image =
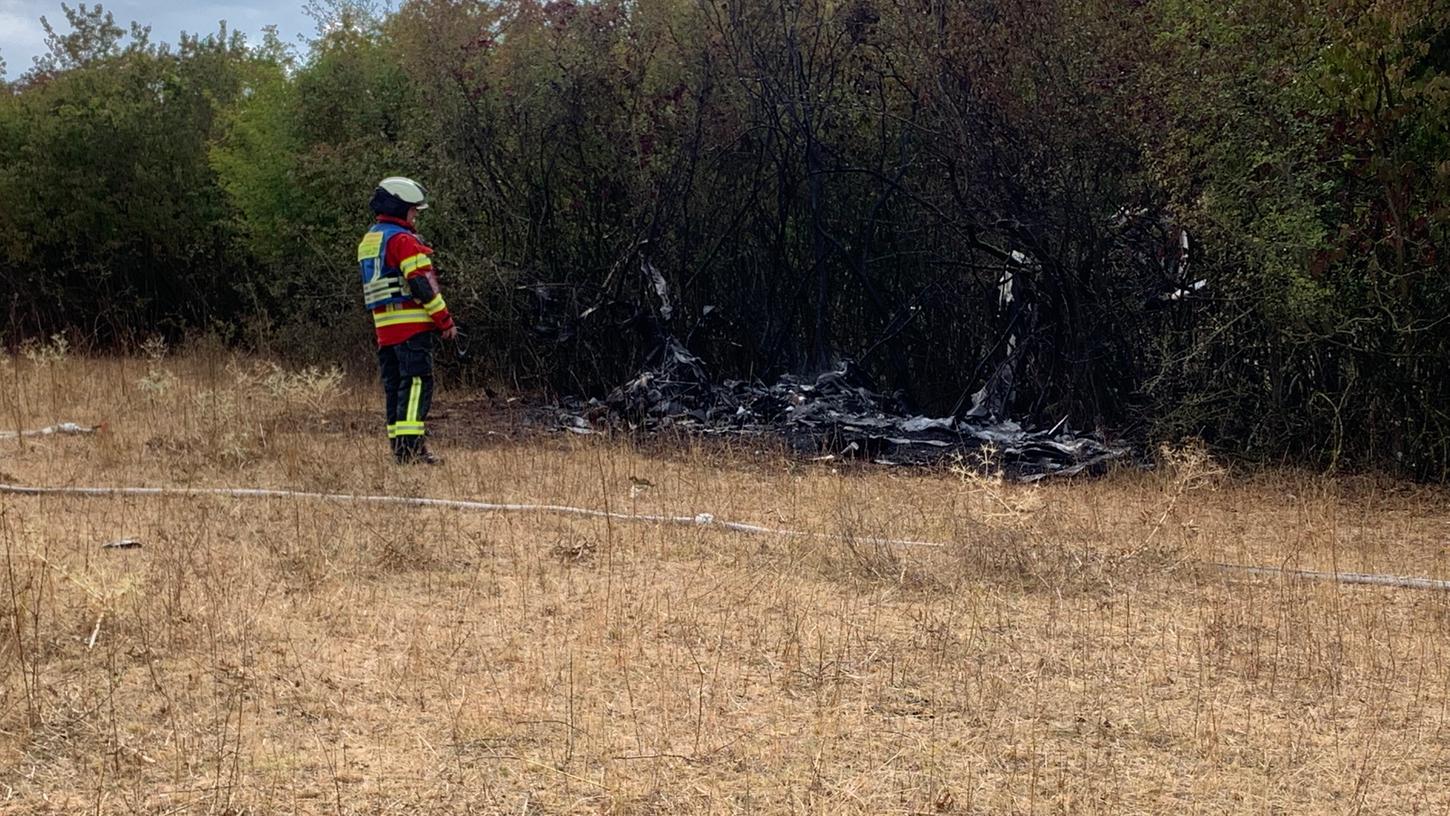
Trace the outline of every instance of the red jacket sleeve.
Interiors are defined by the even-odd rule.
[[[385,262],[391,267],[400,269],[409,285],[408,290],[426,311],[440,332],[453,328],[454,323],[443,297],[430,256],[433,250],[410,233],[400,233],[389,242],[386,252]],[[424,281],[427,286],[420,286]]]

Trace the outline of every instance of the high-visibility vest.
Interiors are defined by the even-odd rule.
[[[386,249],[390,240],[398,234],[408,232],[405,228],[386,223],[377,223],[365,234],[357,249],[365,307],[369,310],[388,305],[411,301],[402,269],[387,266]]]

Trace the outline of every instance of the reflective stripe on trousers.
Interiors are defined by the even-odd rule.
[[[389,439],[420,437],[426,435],[426,420],[430,408],[434,383],[432,361],[432,354],[435,332],[421,332],[401,343],[380,348],[378,352],[381,377],[385,395],[385,414]]]

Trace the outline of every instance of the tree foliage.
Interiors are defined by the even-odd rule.
[[[958,411],[983,387],[1008,395],[1013,416],[1162,437],[1200,435],[1229,450],[1334,463],[1384,465],[1439,479],[1450,459],[1446,233],[1450,193],[1450,12],[1430,0],[1313,0],[1309,3],[1068,0],[632,0],[409,0],[390,13],[374,2],[314,2],[319,31],[301,55],[271,37],[252,47],[225,31],[162,48],[136,25],[128,35],[100,7],[67,10],[69,33],[52,32],[50,54],[1,94],[0,263],[12,337],[70,327],[105,341],[208,324],[236,327],[254,342],[327,351],[336,337],[367,338],[353,290],[352,252],[372,183],[390,173],[420,177],[437,195],[422,228],[439,249],[451,303],[469,324],[488,374],[530,387],[598,391],[632,371],[664,329],[686,338],[721,376],[768,377],[854,358],[925,411]],[[664,275],[673,309],[664,314],[645,266]]]

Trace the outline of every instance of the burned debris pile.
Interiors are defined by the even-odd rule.
[[[1046,431],[1029,431],[1012,421],[993,422],[983,417],[929,417],[910,414],[898,398],[878,392],[860,368],[848,362],[815,377],[784,376],[772,385],[734,380],[715,383],[700,360],[674,337],[665,337],[650,366],[601,401],[567,401],[560,405],[560,420],[565,428],[589,433],[595,420],[649,432],[671,429],[710,435],[771,436],[783,439],[793,451],[813,457],[855,458],[890,465],[926,465],[958,461],[999,469],[1006,477],[1024,482],[1094,470],[1126,455],[1129,449],[1057,428]]]

